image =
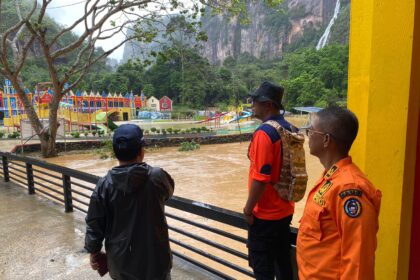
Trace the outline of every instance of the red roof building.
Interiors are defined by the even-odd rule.
[[[160,111],[172,111],[172,101],[169,97],[165,96],[163,96],[159,101]]]

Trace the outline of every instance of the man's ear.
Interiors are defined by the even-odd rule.
[[[331,141],[331,136],[330,134],[326,134],[325,133],[323,142],[324,144],[324,148],[326,148],[330,145]]]

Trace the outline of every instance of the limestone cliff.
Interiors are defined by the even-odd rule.
[[[238,17],[229,18],[221,16],[209,17],[204,18],[203,28],[207,32],[208,40],[204,45],[202,53],[213,64],[219,64],[227,57],[231,56],[236,57],[240,54],[245,52],[259,58],[271,58],[281,56],[285,46],[297,38],[302,35],[303,29],[307,26],[321,28],[332,16],[336,0],[289,0],[284,3],[281,13],[263,5],[261,1],[249,1],[247,9],[250,20],[250,24],[241,24]]]
[[[278,10],[266,7],[261,1],[255,1],[248,0],[247,9],[250,24],[242,24],[238,17],[231,17],[219,15],[210,17],[210,10],[203,19],[203,28],[208,37],[208,41],[204,43],[200,51],[202,55],[208,59],[211,64],[215,65],[220,64],[228,57],[237,57],[241,54],[247,53],[258,58],[272,58],[281,57],[286,48],[291,46],[301,39],[304,30],[321,30],[320,34],[312,34],[312,40],[318,40],[334,12],[336,0],[284,0],[282,7]],[[162,44],[148,45],[136,42],[125,43],[123,62],[131,58],[145,58],[148,49],[160,50]],[[332,28],[333,42],[345,43],[348,38],[348,17],[350,0],[341,0],[342,7],[347,14],[343,18],[338,34],[333,34],[336,27]],[[305,41],[298,46],[307,46],[309,42]]]

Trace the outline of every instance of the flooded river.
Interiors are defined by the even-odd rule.
[[[154,166],[159,166],[170,172],[176,183],[175,195],[239,212],[241,212],[247,197],[247,181],[249,162],[246,155],[249,142],[237,143],[210,145],[202,145],[199,150],[187,152],[179,152],[176,147],[163,148],[156,150],[148,150],[145,157],[145,161]],[[62,155],[56,158],[47,159],[49,162],[100,176],[104,176],[107,170],[118,164],[116,160],[111,159],[103,160],[93,152],[86,152]],[[307,165],[309,178],[308,191],[319,177],[322,171],[322,167],[317,158],[312,157],[307,150]],[[296,204],[296,211],[292,224],[297,227],[304,205],[305,199]]]
[[[249,161],[246,155],[249,142],[238,143],[207,145],[202,145],[199,150],[186,152],[179,152],[176,147],[163,148],[156,150],[148,150],[145,157],[145,161],[154,166],[160,166],[169,172],[176,182],[175,195],[235,211],[241,212],[247,198],[247,181]],[[91,152],[68,154],[56,158],[48,159],[49,162],[97,175],[104,176],[108,170],[118,163],[113,159],[101,160],[98,154]],[[168,219],[169,225],[223,244],[243,253],[247,253],[246,245],[177,221],[172,219]],[[171,230],[170,234],[172,238],[200,249],[242,267],[248,267],[247,261],[218,250],[203,243],[192,239]],[[168,212],[194,221],[203,224],[246,238],[246,231],[228,226],[208,219],[183,212],[167,207]],[[242,274],[227,268],[217,263],[213,262],[172,243],[172,249],[226,273],[238,279],[250,279]],[[306,144],[306,152],[307,166],[309,178],[307,193],[320,176],[323,169],[318,159],[310,155]],[[306,197],[296,204],[292,226],[297,227],[302,214]]]

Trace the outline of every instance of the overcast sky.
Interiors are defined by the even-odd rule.
[[[47,13],[56,21],[61,24],[68,26],[83,15],[85,1],[79,0],[53,0],[50,5],[48,5]],[[105,51],[115,46],[117,41],[118,42],[124,39],[124,35],[120,33],[115,36],[111,39],[104,41],[99,42],[98,45],[102,47]],[[123,45],[112,53],[109,57],[119,60],[122,58],[124,49],[124,45]],[[83,26],[79,25],[73,30],[78,36],[83,32]]]
[[[47,11],[48,15],[55,19],[58,22],[63,25],[69,26],[76,20],[82,16],[84,11],[84,5],[87,0],[53,0],[48,7]],[[112,37],[113,38],[107,40],[98,42],[98,45],[102,47],[105,51],[110,49],[115,46],[124,39],[124,34],[120,32]],[[122,46],[111,54],[110,57],[118,60],[122,59],[124,48],[123,44]],[[85,27],[81,24],[75,28],[74,31],[78,35],[82,33]],[[191,6],[191,0],[181,0],[187,6]],[[116,20],[121,17],[114,17],[113,20]],[[162,2],[167,2],[166,0],[162,0]]]
[[[51,4],[48,7],[47,11],[48,15],[61,24],[68,26],[83,15],[85,1],[81,0],[53,0]],[[119,42],[124,39],[124,35],[121,33],[115,36],[111,39],[104,41],[99,42],[98,45],[103,47],[104,50],[107,50],[111,48],[116,45],[116,42]],[[109,56],[118,60],[122,59],[124,46],[122,46]],[[73,30],[76,34],[80,35],[84,30],[83,26],[79,25]]]

